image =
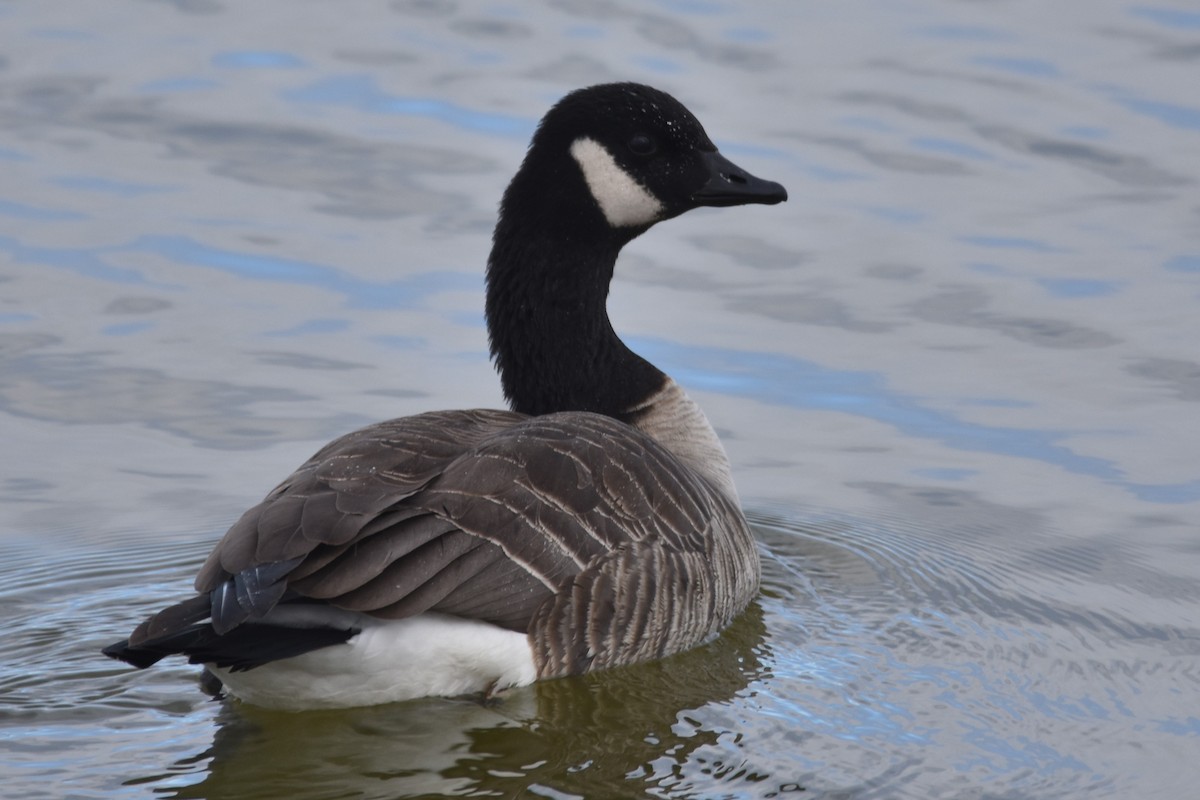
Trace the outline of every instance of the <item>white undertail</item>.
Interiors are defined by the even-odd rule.
[[[232,695],[252,704],[283,710],[354,707],[407,700],[425,696],[449,696],[492,691],[531,684],[538,677],[527,635],[482,622],[432,612],[397,620],[385,620],[333,608],[308,607],[345,619],[340,621],[362,629],[347,642],[264,664],[248,671],[234,671],[207,665]],[[267,620],[279,623],[292,609],[276,607]]]

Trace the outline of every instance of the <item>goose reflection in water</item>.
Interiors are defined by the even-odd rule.
[[[569,795],[627,797],[668,785],[679,790],[690,774],[721,763],[742,781],[747,779],[734,753],[738,715],[722,724],[738,697],[753,696],[755,683],[768,676],[770,657],[761,607],[756,603],[717,639],[701,647],[660,661],[539,683],[511,691],[494,700],[429,698],[366,708],[296,714],[228,703],[219,711],[213,745],[203,752],[178,761],[171,772],[195,772],[197,762],[208,761],[202,781],[175,790],[175,798],[318,796],[359,797],[399,797],[441,794],[517,796],[535,783]],[[787,784],[793,776],[771,776],[774,783]]]

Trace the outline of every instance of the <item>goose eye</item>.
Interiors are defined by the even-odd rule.
[[[629,139],[628,144],[630,151],[637,155],[645,156],[654,153],[656,149],[656,144],[650,136],[643,134],[635,134]]]

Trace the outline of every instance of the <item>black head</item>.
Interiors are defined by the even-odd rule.
[[[695,116],[670,95],[650,87],[630,82],[594,86],[569,93],[544,116],[533,138],[527,157],[504,199],[503,215],[536,216],[578,229],[597,224],[629,240],[655,223],[700,206],[728,206],[755,203],[774,204],[787,199],[785,188],[776,183],[758,179],[721,156]]]
[[[489,261],[486,309],[491,349],[513,410],[531,414],[568,410],[594,411],[623,419],[662,386],[666,376],[625,347],[611,327],[605,304],[618,253],[623,245],[659,221],[696,207],[782,202],[787,194],[780,184],[757,179],[721,157],[695,116],[668,94],[636,83],[598,85],[568,94],[545,115],[534,136],[524,162],[505,193]]]

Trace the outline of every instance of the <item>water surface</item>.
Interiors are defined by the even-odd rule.
[[[1200,14],[1187,3],[760,2],[318,3],[112,2],[5,4],[0,68],[0,500],[0,774],[13,797],[390,798],[413,796],[978,798],[1189,797],[1200,777],[1200,539],[1200,234],[1195,196],[1200,167]],[[616,328],[701,401],[725,441],[764,559],[764,591],[745,618],[707,647],[658,663],[515,690],[498,703],[439,699],[334,713],[280,714],[205,698],[185,664],[136,673],[97,654],[149,613],[180,596],[224,527],[327,439],[367,422],[435,408],[502,405],[482,326],[482,273],[497,201],[541,113],[570,88],[611,79],[638,79],[672,92],[696,112],[728,157],[790,189],[785,206],[697,211],[648,233],[623,254],[610,304]]]

